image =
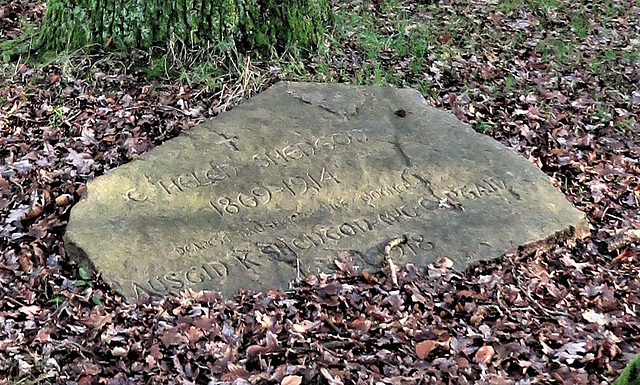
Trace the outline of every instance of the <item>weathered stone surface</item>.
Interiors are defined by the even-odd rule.
[[[424,266],[439,255],[448,255],[461,269],[472,261],[496,257],[516,247],[531,247],[561,236],[583,236],[588,230],[584,215],[572,207],[535,165],[486,136],[478,134],[448,113],[429,107],[417,90],[282,82],[235,108],[89,183],[85,195],[72,212],[66,236],[67,251],[83,263],[101,271],[105,280],[129,299],[193,289],[216,289],[228,295],[243,287],[257,290],[282,287],[296,277],[298,264],[302,274],[331,270],[337,251],[352,250],[359,265],[373,269],[380,265],[384,245],[390,240],[405,236],[407,242],[392,250],[391,257],[396,264],[413,262]]]

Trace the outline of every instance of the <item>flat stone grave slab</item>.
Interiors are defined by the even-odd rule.
[[[487,136],[480,135],[448,113],[430,107],[417,90],[345,85],[282,82],[234,108],[88,183],[85,194],[72,211],[65,237],[67,252],[85,266],[101,271],[105,281],[129,300],[180,292],[188,288],[217,290],[231,296],[238,289],[266,290],[285,287],[298,275],[331,270],[337,255],[346,251],[365,269],[378,269],[384,259],[384,246],[392,239],[406,240],[392,250],[389,256],[397,266],[411,262],[423,267],[442,254],[448,256],[459,269],[474,261],[497,257],[519,247],[536,247],[566,236],[583,236],[589,232],[584,214],[575,209],[534,164]]]

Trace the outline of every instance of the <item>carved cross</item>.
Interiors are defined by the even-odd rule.
[[[235,151],[240,151],[232,140],[236,140],[239,138],[235,136],[229,137],[222,133],[217,133],[222,140],[216,143],[217,144],[223,144],[227,146],[229,148]]]

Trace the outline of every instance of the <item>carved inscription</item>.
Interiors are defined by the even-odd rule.
[[[504,181],[500,179],[496,179],[486,178],[481,182],[463,186],[458,188],[454,188],[444,193],[447,197],[454,198],[464,198],[474,200],[496,193],[498,191],[505,190],[507,187]],[[520,197],[516,191],[515,187],[511,187],[509,190],[513,195],[519,198]]]
[[[170,197],[174,197],[196,188],[214,186],[225,180],[229,180],[240,176],[237,166],[230,163],[217,163],[212,160],[206,168],[195,169],[192,171],[171,177],[166,177],[160,178],[155,181],[148,177],[142,185],[128,191],[125,193],[126,199],[132,202],[146,202],[152,194],[157,193],[161,196]]]
[[[202,241],[196,242],[191,242],[180,246],[176,246],[173,251],[172,255],[179,257],[185,256],[190,257],[206,250],[217,247],[232,243],[229,237],[225,232],[222,231],[208,239]]]
[[[156,183],[160,190],[167,195],[179,194],[191,189],[204,186],[212,186],[226,179],[237,177],[239,174],[238,169],[233,165],[228,163],[216,164],[212,161],[209,168],[194,171],[174,177],[166,179],[159,179]]]
[[[264,186],[258,185],[250,190],[250,192],[246,193],[241,192],[236,195],[231,197],[227,196],[223,196],[209,202],[209,206],[222,218],[228,215],[232,215],[237,214],[243,211],[267,204],[271,201],[272,193],[270,189]]]
[[[159,192],[161,196],[174,197],[193,189],[205,187],[213,187],[224,181],[230,181],[240,176],[241,165],[231,162],[220,163],[213,160],[204,168],[200,168],[174,176],[162,177],[155,180],[147,179],[144,186],[139,186],[126,192],[124,197],[131,202],[144,202],[148,200],[152,192]],[[274,149],[264,149],[252,156],[256,166],[263,168],[281,165],[340,149],[347,150],[353,145],[366,143],[368,139],[365,133],[361,130],[352,130],[345,133],[339,132],[324,136],[316,137]],[[331,179],[339,183],[333,172],[323,168],[319,174],[306,173],[290,176],[274,187],[277,191],[287,191],[293,196],[320,189],[321,183]],[[259,194],[271,194],[267,186],[261,186],[265,190],[246,193],[246,203],[242,202],[242,197],[220,197],[221,202],[213,203],[212,207],[224,216],[224,212],[231,214],[242,206],[249,207],[257,207],[257,199],[263,198]],[[216,143],[223,145],[236,152],[240,151],[236,143],[239,137],[216,133],[222,139]]]
[[[339,149],[348,150],[350,146],[356,143],[364,143],[368,140],[366,134],[360,130],[352,130],[345,132],[336,132],[332,134],[306,140],[276,148],[270,149],[265,149],[261,152],[257,153],[252,156],[257,165],[263,168],[284,165],[290,162],[294,162],[306,158],[314,157],[314,156]]]
[[[241,192],[233,196],[221,196],[214,200],[209,201],[209,206],[222,218],[231,215],[241,214],[256,208],[269,204],[272,200],[274,194],[284,193],[295,197],[306,194],[315,194],[328,187],[340,184],[340,179],[326,167],[321,167],[320,170],[310,171],[284,178],[277,185],[268,187],[262,184],[258,185],[247,192]]]
[[[406,262],[407,258],[419,256],[423,257],[432,253],[436,246],[434,242],[428,239],[425,235],[416,233],[404,234],[406,241],[399,244],[398,247],[393,248],[389,256],[398,263]],[[380,267],[383,259],[384,245],[380,243],[375,245],[375,252],[366,251],[361,253],[354,253],[355,260],[363,266]],[[315,258],[313,262],[304,268],[308,273],[315,273],[314,269],[322,270],[326,264],[321,258]]]
[[[332,182],[334,184],[340,184],[340,180],[334,176],[334,173],[330,172],[327,168],[323,167],[320,172],[314,175],[311,173],[307,172],[303,174],[283,179],[282,182],[282,188],[278,187],[278,191],[287,191],[294,197],[307,193],[311,191],[318,192]]]
[[[456,210],[446,202],[446,197],[463,200],[475,200],[508,191],[514,194],[515,188],[508,188],[503,180],[496,178],[488,178],[468,186],[455,187],[438,194],[431,189],[431,182],[419,175],[411,175],[406,170],[400,174],[400,181],[377,188],[364,190],[352,198],[346,197],[337,198],[327,203],[320,203],[318,207],[312,210],[293,213],[278,219],[270,218],[262,220],[248,216],[241,221],[247,224],[242,227],[219,233],[211,238],[175,247],[172,253],[177,257],[193,257],[224,245],[232,245],[245,239],[260,235],[280,232],[320,213],[347,213],[352,206],[367,206],[376,208],[376,202],[387,207],[374,210],[369,217],[356,218],[337,224],[328,224],[286,240],[275,235],[278,240],[268,243],[262,242],[253,246],[233,247],[230,255],[238,261],[243,261],[251,255],[260,254],[278,260],[286,260],[285,256],[334,243],[346,238],[362,236],[377,228],[387,228],[408,220],[428,220],[433,213],[440,210]],[[425,194],[416,198],[414,203],[388,207],[386,200],[417,188],[422,185],[425,189]],[[217,201],[221,206],[214,210],[222,217],[226,214],[236,214],[240,212],[241,198],[234,203],[230,203],[225,199]],[[259,194],[253,199],[246,198],[245,202],[254,202],[267,195]],[[334,180],[339,183],[334,177],[320,180]],[[250,203],[246,208],[258,207]],[[255,261],[251,267],[260,266]],[[427,241],[431,250],[434,245]],[[321,173],[326,172],[324,168]]]
[[[242,239],[267,232],[276,229],[282,229],[299,222],[303,218],[307,216],[302,213],[297,212],[287,216],[276,218],[271,218],[264,220],[244,218],[242,222],[247,223],[235,232],[241,240]]]
[[[440,210],[455,210],[456,208],[445,203],[442,198],[431,191],[426,195],[418,197],[413,204],[405,204],[377,210],[369,217],[358,218],[335,225],[331,224],[319,226],[314,230],[294,237],[288,240],[280,238],[270,243],[260,243],[259,248],[261,253],[271,258],[282,260],[284,256],[333,243],[337,244],[342,239],[361,236],[377,228],[387,228],[408,220],[429,220],[433,213]],[[470,189],[465,186],[444,192],[444,195],[473,200],[507,191],[507,187],[503,180],[495,179],[488,179]],[[366,203],[371,204],[371,191],[377,192],[379,190],[370,190],[359,196]],[[377,198],[394,195],[391,191],[399,193],[399,189],[392,190],[384,187],[389,194],[385,195],[380,194]],[[405,192],[413,186],[406,180],[402,188]],[[483,189],[483,194],[471,193],[477,191],[476,186]],[[434,243],[430,243],[432,248]]]
[[[360,195],[360,199],[365,203],[369,205],[373,205],[376,200],[383,199],[384,197],[402,194],[405,190],[406,191],[412,187],[410,183],[404,181],[403,183],[399,183],[392,186],[383,186],[383,187],[371,190],[365,192]]]
[[[137,282],[131,282],[131,288],[137,299],[149,296],[153,296],[164,295],[170,293],[176,294],[188,287],[200,284],[209,281],[219,284],[223,284],[229,273],[229,269],[227,263],[222,261],[209,261],[196,266],[192,266],[187,269],[176,272],[170,272],[161,276],[156,276],[141,283]]]
[[[253,276],[259,276],[263,262],[259,256],[297,267],[308,273],[326,264],[319,261],[300,264],[296,256],[311,249],[337,245],[344,239],[362,237],[376,229],[387,229],[406,221],[417,220],[428,221],[435,212],[447,210],[454,212],[456,208],[445,203],[443,198],[448,197],[460,200],[474,200],[514,190],[508,189],[506,183],[500,179],[487,179],[469,186],[452,188],[439,195],[427,188],[424,195],[416,197],[412,203],[375,209],[370,216],[354,218],[338,224],[329,224],[317,226],[312,230],[287,239],[276,235],[281,231],[322,210],[336,211],[347,210],[352,204],[370,206],[375,202],[381,203],[385,200],[414,189],[421,183],[431,185],[425,178],[413,176],[413,180],[403,172],[400,182],[373,189],[364,190],[351,200],[342,198],[330,204],[325,204],[312,211],[292,214],[281,219],[247,220],[249,224],[240,229],[228,232],[221,232],[206,240],[199,242],[193,242],[174,248],[174,254],[178,256],[195,257],[205,254],[208,262],[181,272],[172,273],[149,280],[143,284],[135,284],[136,292],[140,290],[159,293],[164,293],[183,289],[191,285],[214,279],[224,280],[229,270],[228,263],[210,253],[223,245],[231,245],[225,259]],[[407,235],[407,241],[394,250],[392,257],[401,259],[407,256],[423,255],[435,249],[435,242],[422,234],[413,233]],[[359,260],[368,266],[379,267],[382,250],[377,244],[377,252],[358,255]],[[275,233],[275,239],[270,242],[248,242],[238,245],[241,240],[264,234]]]

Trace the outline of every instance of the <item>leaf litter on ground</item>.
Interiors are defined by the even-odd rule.
[[[403,2],[373,1],[333,3],[337,12],[362,27],[332,41],[329,54],[303,63],[306,73],[301,79],[418,87],[433,106],[451,111],[462,121],[508,145],[542,168],[576,206],[587,213],[592,231],[586,241],[557,243],[547,252],[517,253],[476,265],[463,272],[454,271],[444,256],[426,267],[409,265],[373,274],[358,270],[347,257],[336,257],[336,272],[307,277],[289,291],[241,292],[229,300],[210,292],[185,292],[180,296],[128,305],[97,277],[89,277],[67,258],[62,239],[71,206],[81,197],[86,181],[132,159],[282,78],[301,78],[283,63],[253,63],[259,79],[247,90],[247,81],[231,74],[224,86],[147,81],[144,71],[130,71],[126,65],[83,55],[36,68],[25,62],[3,67],[7,74],[0,85],[0,383],[126,384],[130,383],[267,384],[505,384],[546,383],[595,384],[611,382],[640,348],[640,90],[639,5],[631,1],[578,4],[562,0],[550,5],[519,2]],[[26,20],[37,22],[43,15],[44,3],[13,0],[0,4],[0,42],[19,37]],[[433,39],[413,41],[420,33]]]

